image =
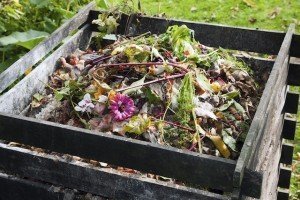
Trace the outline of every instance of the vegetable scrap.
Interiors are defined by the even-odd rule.
[[[97,50],[76,51],[72,55],[60,59],[61,64],[51,76],[44,93],[33,95],[29,116],[92,130],[174,147],[194,152],[212,155],[232,159],[237,159],[258,104],[262,89],[257,83],[257,80],[250,67],[232,55],[231,51],[220,48],[212,48],[204,45],[195,40],[193,31],[184,25],[180,26],[169,26],[165,33],[158,35],[148,33],[134,37],[119,36],[115,42]],[[98,24],[105,23],[98,20]]]

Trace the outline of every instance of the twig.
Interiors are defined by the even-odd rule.
[[[87,59],[86,64],[91,64],[93,66],[97,64],[102,61],[106,60],[112,57],[112,55],[110,55],[104,54],[104,55],[97,58],[90,60],[88,60]]]
[[[125,66],[145,66],[162,65],[168,65],[179,68],[185,71],[186,72],[188,72],[188,70],[183,67],[178,63],[161,62],[144,62],[142,63],[122,63],[108,64],[104,64],[97,67],[98,68],[112,67]]]
[[[126,90],[131,89],[138,87],[149,85],[155,83],[165,81],[171,79],[181,78],[181,77],[185,76],[185,72],[184,74],[178,74],[170,76],[164,77],[166,78],[161,78],[151,81],[137,85],[127,87],[115,90],[117,91],[115,92],[121,92]]]
[[[177,127],[182,129],[187,130],[191,132],[195,132],[195,130],[188,127],[186,127],[182,125],[177,124],[172,122],[163,120],[164,123]]]

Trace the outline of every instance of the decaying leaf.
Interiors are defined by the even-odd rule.
[[[223,157],[228,158],[231,154],[229,150],[226,145],[222,139],[219,135],[211,135],[207,136],[214,144],[218,150],[222,155]]]

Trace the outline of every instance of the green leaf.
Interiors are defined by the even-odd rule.
[[[107,9],[109,6],[107,1],[105,0],[96,0],[97,5],[100,9],[101,8]]]
[[[37,6],[37,8],[39,8],[46,7],[50,2],[50,0],[30,0],[30,3]]]
[[[136,92],[142,88],[142,86],[138,86],[143,84],[145,80],[145,75],[143,78],[137,81],[132,83],[129,87],[137,86],[139,87],[135,87],[131,89],[129,89],[124,91],[123,94],[127,94],[128,95],[132,93]]]
[[[162,100],[159,96],[158,94],[157,94],[148,87],[145,87],[143,90],[144,93],[146,97],[150,103],[156,103],[162,101]]]
[[[148,129],[151,124],[151,120],[145,115],[135,115],[137,116],[133,116],[130,120],[124,127],[124,131],[126,132],[133,133],[139,135],[143,133]]]
[[[21,46],[26,48],[30,50],[31,49],[35,46],[41,41],[49,35],[47,32],[36,31],[34,30],[30,30],[26,32],[15,32],[8,36],[5,36],[0,38],[0,46],[15,45]]]
[[[44,98],[44,96],[38,93],[37,93],[32,96],[39,102]]]
[[[199,84],[201,88],[207,91],[208,91],[212,92],[212,88],[209,82],[209,81],[204,74],[203,74],[198,71],[197,70],[196,76],[196,80],[198,84]]]
[[[57,101],[61,101],[64,97],[65,96],[61,93],[57,91],[54,91],[55,97],[55,98]]]
[[[228,109],[234,102],[232,100],[230,101],[229,101],[218,108],[219,111],[224,111]]]
[[[234,99],[236,97],[240,95],[240,92],[237,90],[235,90],[233,91],[222,95],[222,97],[226,98],[228,100]]]
[[[65,87],[63,88],[59,91],[54,91],[55,97],[57,101],[61,101],[64,97],[69,95],[70,91],[70,88],[69,87]]]
[[[236,140],[228,133],[226,129],[222,131],[223,140],[225,144],[231,148],[232,150],[236,151]]]

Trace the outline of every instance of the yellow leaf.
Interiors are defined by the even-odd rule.
[[[244,3],[248,6],[254,8],[256,7],[256,3],[252,0],[243,0]]]
[[[27,76],[32,70],[32,67],[31,67],[27,69],[24,74]]]
[[[230,152],[226,145],[223,141],[221,137],[218,135],[207,135],[207,137],[211,139],[211,140],[222,155],[223,157],[228,158],[229,158],[230,154]]]

